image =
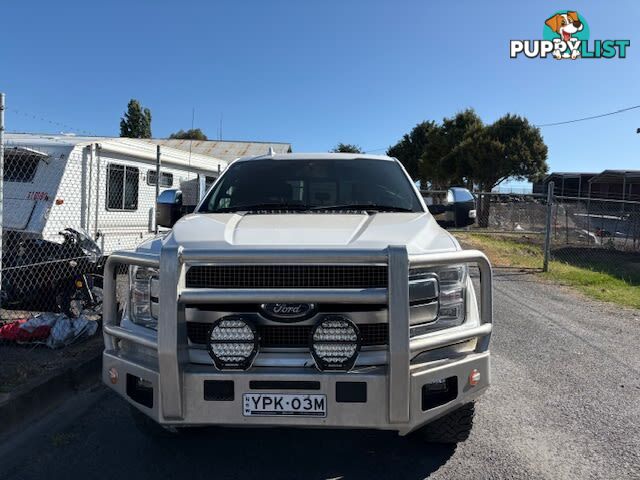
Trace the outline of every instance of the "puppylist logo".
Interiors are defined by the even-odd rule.
[[[543,29],[543,40],[510,40],[510,58],[516,58],[520,55],[530,58],[546,58],[550,55],[557,60],[585,58],[596,59],[626,58],[627,49],[630,45],[630,40],[597,40],[589,41],[590,31],[589,26],[584,17],[576,11],[563,10],[558,12],[546,19]]]

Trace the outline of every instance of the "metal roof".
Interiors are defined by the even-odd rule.
[[[553,172],[548,175],[550,176],[554,175],[559,176],[581,176],[592,175],[596,175],[599,173],[597,172]]]
[[[22,133],[12,133],[5,136],[7,148],[15,147],[47,150],[53,147],[63,147],[67,148],[84,147],[91,144],[98,144],[101,148],[142,159],[155,161],[156,153],[156,146],[160,143],[150,139],[137,139],[117,137],[86,137],[71,135],[34,134]],[[189,166],[196,170],[203,170],[209,172],[217,172],[219,165],[221,170],[225,169],[229,162],[211,155],[204,155],[196,152],[192,153],[166,145],[162,149],[162,161],[168,163],[184,166]]]
[[[588,182],[593,183],[600,183],[609,181],[616,181],[621,184],[625,180],[640,180],[640,170],[604,170],[604,171],[596,175]]]
[[[180,150],[213,157],[228,161],[234,160],[240,157],[263,155],[267,153],[271,147],[276,154],[287,153],[292,151],[290,143],[274,142],[231,141],[199,140],[176,139],[147,139],[148,142],[161,145]]]
[[[555,177],[575,178],[587,176],[594,176],[598,175],[598,172],[552,172],[545,176],[545,180]]]

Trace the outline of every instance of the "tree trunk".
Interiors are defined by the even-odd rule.
[[[488,228],[489,224],[490,206],[490,196],[486,194],[478,194],[478,201],[477,210],[478,226],[481,228]]]

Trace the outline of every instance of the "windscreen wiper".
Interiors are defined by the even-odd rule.
[[[390,212],[415,212],[409,208],[387,205],[382,205],[376,204],[366,203],[364,204],[345,204],[321,206],[315,206],[310,209],[313,210],[327,210],[331,211],[340,210],[363,210],[367,211]]]
[[[219,208],[215,209],[213,213],[225,213],[243,211],[271,211],[284,210],[301,211],[308,210],[308,207],[298,204],[277,203],[252,204],[242,205],[238,205],[230,207]]]

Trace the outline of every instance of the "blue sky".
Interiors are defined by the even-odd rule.
[[[487,123],[508,112],[525,115],[534,123],[546,123],[582,117],[640,104],[640,44],[637,37],[640,8],[638,1],[513,2],[504,0],[486,1],[182,1],[152,0],[95,2],[63,1],[4,2],[1,12],[3,20],[0,35],[0,91],[7,92],[7,126],[9,131],[72,131],[102,135],[118,135],[119,121],[129,99],[136,98],[153,111],[153,136],[164,137],[177,130],[190,128],[192,111],[195,107],[195,125],[215,139],[222,113],[224,139],[291,141],[295,151],[326,151],[338,142],[358,143],[362,148],[382,153],[421,120],[438,119],[472,106]],[[550,169],[560,171],[617,168],[640,169],[639,110],[598,120],[542,129],[548,146]],[[589,22],[592,39],[631,39],[627,59],[570,61],[509,59],[509,39],[541,39],[544,19],[560,9],[577,9]]]

